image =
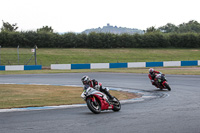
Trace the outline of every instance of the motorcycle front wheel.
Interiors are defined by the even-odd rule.
[[[171,90],[170,86],[166,83],[165,82],[165,87],[169,90],[167,91],[171,91]]]
[[[101,106],[98,101],[94,102],[93,103],[92,99],[88,98],[86,102],[87,102],[87,105],[88,107],[93,113],[98,114],[101,112]]]
[[[113,98],[117,101],[114,101],[113,105],[113,109],[112,110],[116,112],[120,110],[121,109],[121,105],[118,99],[117,98]]]

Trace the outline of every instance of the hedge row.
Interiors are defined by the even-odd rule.
[[[181,34],[173,33],[167,34],[161,33],[157,33],[135,34],[134,35],[124,34],[120,35],[108,33],[96,33],[84,34],[66,33],[61,35],[56,33],[38,33],[31,31],[29,32],[0,32],[0,43],[1,47],[17,47],[18,45],[21,47],[33,47],[36,45],[41,48],[160,48],[164,47],[183,48],[200,48],[200,34],[194,33],[187,33]]]

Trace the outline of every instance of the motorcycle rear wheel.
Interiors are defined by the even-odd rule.
[[[98,114],[101,112],[101,106],[98,101],[94,102],[93,103],[92,99],[88,98],[86,102],[87,102],[87,105],[88,107],[93,113]]]
[[[120,110],[121,109],[121,105],[118,99],[117,98],[113,98],[116,99],[116,102],[113,103],[113,109],[112,110],[116,112]]]

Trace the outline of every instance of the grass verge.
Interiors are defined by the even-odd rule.
[[[117,68],[115,69],[88,69],[70,70],[36,70],[18,71],[0,71],[0,75],[18,74],[45,74],[62,73],[79,73],[96,72],[104,72],[121,73],[146,73],[147,75],[149,68]],[[155,69],[162,72],[162,73],[169,74],[188,75],[200,75],[200,67],[198,66],[194,66],[192,67],[158,67],[153,69]]]
[[[82,92],[83,91],[81,87],[76,87],[60,86],[40,85],[24,85],[0,84],[0,109],[10,108],[31,107],[46,106],[61,105],[65,105],[76,104],[85,103],[85,102],[80,96]],[[112,95],[117,97],[120,100],[128,99],[133,98],[140,97],[136,95],[136,94],[124,92],[114,91],[110,91]]]

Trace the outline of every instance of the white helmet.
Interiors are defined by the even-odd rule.
[[[84,85],[85,85],[89,84],[90,78],[89,77],[85,75],[86,76],[83,76],[81,80],[83,84]]]
[[[153,68],[150,68],[149,71],[150,74],[153,74],[154,70]]]

